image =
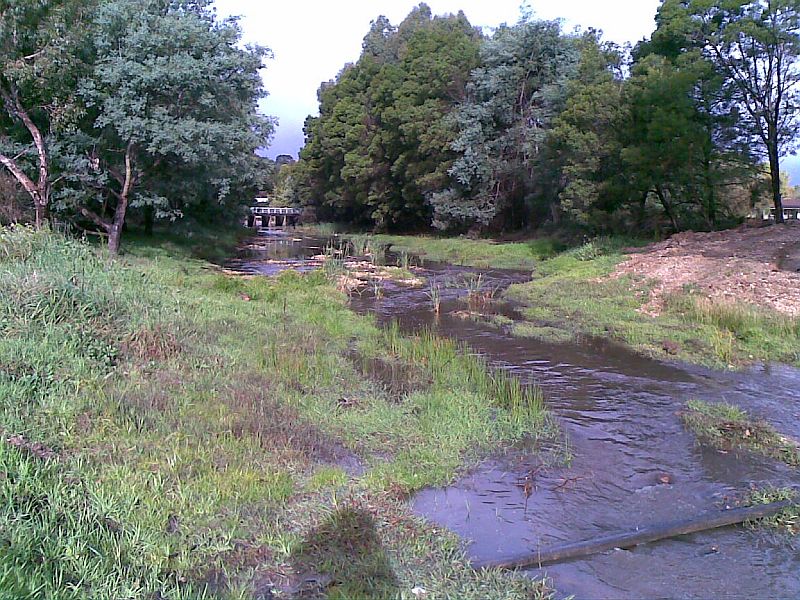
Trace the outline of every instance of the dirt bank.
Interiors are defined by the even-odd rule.
[[[694,287],[714,299],[746,302],[772,309],[791,316],[800,316],[800,255],[800,224],[793,223],[761,228],[742,228],[720,232],[704,233],[681,233],[664,242],[653,244],[639,251],[617,267],[613,276],[631,275],[656,281],[647,303],[643,306],[642,311],[654,315],[660,314],[664,305],[664,298],[671,293]]]

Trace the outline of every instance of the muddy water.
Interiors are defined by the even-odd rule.
[[[520,455],[487,461],[449,488],[423,491],[413,502],[417,512],[469,539],[468,553],[478,560],[506,558],[561,543],[584,540],[663,521],[677,520],[730,504],[754,485],[800,485],[798,471],[749,455],[726,454],[698,447],[676,414],[690,398],[731,402],[771,421],[780,431],[800,439],[800,370],[784,367],[760,367],[744,373],[725,373],[649,360],[603,340],[585,340],[578,344],[551,344],[513,337],[502,330],[455,316],[465,308],[457,283],[477,271],[444,265],[426,265],[424,275],[435,278],[443,287],[442,316],[434,318],[426,291],[388,284],[383,297],[353,296],[353,309],[378,316],[379,321],[397,320],[408,331],[427,327],[467,344],[497,366],[541,387],[567,435],[573,459],[565,466],[542,469],[535,457]],[[729,528],[609,553],[531,571],[551,578],[560,595],[575,595],[578,599],[637,598],[800,598],[800,551],[768,533]],[[525,274],[502,271],[482,271],[486,286],[502,287],[525,279]],[[262,256],[252,256],[241,266],[255,272],[274,272]],[[296,242],[299,253],[320,241]],[[521,484],[527,478],[534,485],[529,497]]]

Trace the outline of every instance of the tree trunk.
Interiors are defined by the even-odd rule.
[[[48,220],[49,218],[49,212],[47,203],[34,200],[35,208],[35,225],[36,229],[41,229]]]
[[[121,238],[130,197],[134,184],[134,147],[133,143],[129,143],[126,150],[125,159],[125,175],[122,190],[118,196],[118,202],[114,215],[114,219],[109,230],[109,251],[112,256],[118,256],[121,244]]]
[[[116,223],[116,217],[115,222],[111,227],[109,231],[109,240],[108,244],[109,252],[112,256],[117,256],[119,253],[121,242],[122,226]]]
[[[154,223],[154,210],[152,206],[146,206],[144,209],[144,225],[145,233],[148,237],[152,237],[153,233]]]
[[[646,203],[650,192],[648,190],[643,193],[639,201],[637,218],[638,228],[641,232],[644,230],[646,223]]]
[[[717,229],[718,219],[718,215],[716,195],[716,191],[713,179],[713,167],[710,157],[706,156],[703,164],[705,179],[705,214],[707,223],[712,230]]]
[[[0,155],[0,161],[15,177],[32,198],[36,212],[35,223],[37,229],[43,227],[47,220],[50,196],[49,169],[49,158],[46,142],[40,130],[18,98],[16,89],[0,88],[0,93],[10,115],[19,119],[28,131],[36,148],[39,162],[38,168],[39,174],[38,181],[34,183],[24,172],[13,159]]]
[[[0,154],[0,162],[16,179],[31,198],[35,209],[35,224],[37,229],[42,227],[47,220],[48,215],[49,193],[49,185],[45,176],[44,185],[39,185],[30,179],[14,160],[4,155]]]
[[[660,186],[656,186],[655,191],[667,215],[671,222],[676,233],[681,232],[675,215],[671,205],[669,201],[668,201],[664,192]]]
[[[782,200],[780,172],[780,160],[778,154],[778,146],[777,139],[774,143],[770,140],[770,146],[768,150],[769,156],[769,162],[771,181],[771,188],[775,212],[775,219],[776,223],[784,223]]]

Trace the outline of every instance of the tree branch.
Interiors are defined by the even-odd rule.
[[[111,231],[112,225],[104,220],[92,210],[82,205],[79,209],[82,215],[88,218],[108,233]]]
[[[11,159],[0,152],[0,164],[6,167],[22,186],[35,202],[39,202],[39,194],[36,185],[19,166],[14,159]]]

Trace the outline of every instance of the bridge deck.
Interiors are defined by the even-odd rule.
[[[294,208],[268,207],[254,206],[250,208],[252,215],[273,216],[278,216],[289,215],[298,216],[302,213],[301,209]]]

